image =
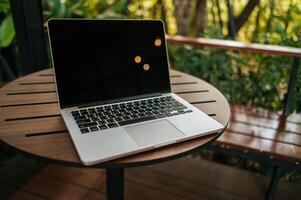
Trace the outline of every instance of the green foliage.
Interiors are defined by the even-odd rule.
[[[0,12],[6,11],[9,10],[10,6],[8,0],[4,0],[0,2]]]
[[[0,48],[6,47],[10,45],[12,42],[15,36],[15,32],[12,15],[10,11],[10,9],[9,2],[6,0],[0,2],[0,12],[2,12],[6,14],[6,16],[2,21],[0,24]]]
[[[196,48],[189,46],[170,46],[169,51],[171,63],[174,68],[197,76],[209,82],[218,88],[232,104],[242,104],[267,108],[274,110],[280,110],[283,106],[283,102],[284,94],[286,90],[291,62],[291,58],[283,57],[274,57],[266,55],[256,54],[242,54],[218,49]],[[300,104],[294,103],[294,109],[298,111],[300,110]],[[300,93],[295,95],[295,102],[298,102],[297,99]],[[216,34],[216,30],[206,32]],[[298,88],[300,92],[300,80],[298,80]]]
[[[9,46],[12,42],[14,38],[15,34],[15,31],[13,23],[12,15],[10,13],[3,21],[0,26],[0,47],[5,47]]]
[[[49,0],[43,2],[44,13],[43,13],[46,20],[53,17],[60,18],[97,18],[101,19],[112,18],[124,18],[123,13],[125,4],[125,0],[114,1],[98,0],[69,0],[64,1],[58,0]]]

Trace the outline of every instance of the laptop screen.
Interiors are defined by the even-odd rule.
[[[162,21],[156,20],[75,20],[53,19],[48,21],[48,26],[54,69],[55,67],[56,81],[59,96],[60,106],[64,107],[108,101],[128,97],[170,91],[170,84],[164,30]]]

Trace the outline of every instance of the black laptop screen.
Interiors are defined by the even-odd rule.
[[[65,107],[84,104],[94,103],[134,96],[162,92],[170,91],[170,87],[166,49],[163,25],[161,21],[141,20],[59,20],[53,19],[48,22],[49,32],[53,62],[55,68],[56,80],[60,103],[61,107]]]

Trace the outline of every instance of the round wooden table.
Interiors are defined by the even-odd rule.
[[[50,68],[20,78],[4,86],[0,90],[0,137],[3,144],[11,149],[31,156],[35,158],[70,166],[85,167],[80,161],[59,111],[58,106],[53,70]],[[123,195],[123,182],[124,168],[152,164],[173,159],[190,154],[198,150],[204,145],[215,140],[223,131],[207,136],[171,145],[154,150],[95,165],[90,167],[107,168],[107,193],[109,199],[122,199]],[[230,118],[230,108],[226,99],[218,90],[208,83],[190,75],[173,70],[170,70],[171,84],[172,91],[224,125],[225,130]]]

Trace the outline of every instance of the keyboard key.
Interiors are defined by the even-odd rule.
[[[104,106],[104,110],[108,111],[112,110],[112,107],[110,106]]]
[[[91,119],[92,122],[98,121],[98,118],[94,117],[92,118]]]
[[[112,108],[115,109],[119,107],[119,105],[118,104],[114,104],[113,106],[112,104]]]
[[[191,113],[193,111],[191,110],[186,110],[185,112],[187,113]]]
[[[180,105],[182,106],[177,106],[173,108],[176,110],[182,110],[188,108],[186,106]]]
[[[92,108],[88,109],[88,110],[90,114],[96,113],[96,109],[95,108]]]
[[[107,117],[110,118],[115,118],[117,116],[113,114],[108,114]]]
[[[107,124],[109,128],[112,128],[117,127],[119,126],[115,123],[110,123],[108,124]]]
[[[96,117],[92,114],[88,114],[87,116],[86,114],[87,118],[91,118]]]
[[[153,111],[154,114],[159,114],[161,113],[157,110]]]
[[[80,129],[81,133],[84,133],[82,134],[90,132],[88,128],[84,128]]]
[[[91,122],[91,120],[89,119],[86,119],[82,120],[76,121],[77,124],[85,124]]]
[[[85,109],[81,110],[80,111],[81,115],[87,115],[88,113],[89,112]]]
[[[120,114],[116,114],[116,117],[120,117],[119,118],[124,116],[122,115],[124,114],[118,113]]]
[[[124,120],[120,117],[117,117],[113,119],[115,119],[115,121],[118,121],[116,122],[121,121]]]
[[[153,113],[151,112],[146,112],[146,115],[153,115]]]
[[[143,113],[141,113],[137,115],[140,117],[145,117],[147,115]]]
[[[131,119],[131,117],[127,115],[125,116],[123,116],[124,121],[125,120],[127,120]]]
[[[96,126],[97,124],[97,122],[89,122],[91,123],[79,124],[78,127],[81,128],[85,128],[93,126]]]
[[[152,116],[148,116],[141,118],[134,119],[122,121],[120,122],[118,122],[120,126],[122,126],[135,123],[146,121],[150,120],[157,119],[157,117],[153,115]]]
[[[164,114],[157,114],[156,117],[161,118],[163,118],[167,116]]]
[[[100,120],[105,120],[109,118],[105,116],[104,116],[99,117]]]
[[[115,122],[114,119],[107,119],[107,121],[106,119],[107,123],[114,123]]]
[[[72,111],[71,113],[73,117],[81,116],[79,115],[81,114],[77,111]]]
[[[105,115],[102,113],[96,113],[95,116],[100,117]]]
[[[75,117],[73,118],[77,121],[87,119],[86,116],[77,116],[79,117]]]
[[[106,124],[106,122],[102,120],[100,121],[98,121],[99,126],[100,125],[102,125]]]
[[[95,109],[99,112],[103,112],[104,110],[104,108],[102,107],[98,107]]]
[[[136,110],[134,110],[130,112],[132,113],[130,114],[136,114],[140,113]]]
[[[95,132],[93,131],[98,131],[99,130],[97,126],[92,126],[94,127],[90,127],[90,131]]]
[[[138,118],[138,115],[136,114],[131,115],[129,116],[134,119]]]
[[[102,125],[98,126],[100,130],[103,130],[109,128],[105,125]]]

